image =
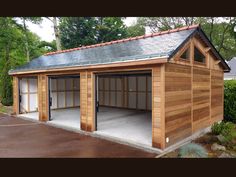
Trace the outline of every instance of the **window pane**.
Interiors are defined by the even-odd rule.
[[[199,48],[194,47],[194,60],[198,62],[201,62],[205,63],[205,56],[197,49]]]
[[[186,49],[184,53],[179,57],[182,59],[189,59],[190,57],[190,49],[188,49],[190,48]]]

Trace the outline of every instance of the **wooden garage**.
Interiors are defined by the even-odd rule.
[[[38,119],[41,121],[48,121],[50,117],[50,110],[52,105],[66,107],[66,99],[70,107],[77,107],[79,110],[80,128],[85,131],[95,132],[98,131],[98,120],[99,110],[101,106],[108,107],[125,111],[130,110],[143,111],[150,116],[151,146],[160,149],[164,149],[181,141],[201,131],[210,126],[214,123],[223,119],[224,82],[223,84],[224,72],[229,72],[230,68],[209,40],[199,25],[194,25],[142,36],[77,48],[48,53],[40,57],[33,60],[25,65],[10,71],[9,74],[13,76],[14,104],[14,114],[21,115],[20,105],[22,102],[19,82],[23,77],[26,83],[31,82],[30,78],[37,78],[37,87],[32,94],[37,93],[37,104],[31,103],[38,112]],[[51,103],[50,88],[49,90],[51,78],[56,78],[79,75],[79,88],[73,89],[73,85],[76,81],[70,80],[71,84],[66,86],[65,80],[53,81],[54,83],[63,82],[58,88],[63,87],[61,92],[65,93],[63,97],[63,104],[59,99],[57,87],[54,88],[55,95],[57,95],[57,103]],[[116,128],[119,132],[119,127],[113,124],[106,125]],[[30,95],[30,88],[29,91],[27,95]],[[67,91],[72,94],[66,94]],[[70,100],[69,95],[73,101]]]

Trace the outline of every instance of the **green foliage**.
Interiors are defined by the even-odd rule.
[[[17,23],[17,19],[10,17],[0,17],[0,71],[1,69],[0,76],[0,100],[2,104],[7,106],[12,105],[12,78],[8,75],[8,71],[18,66],[26,63],[27,59],[26,55],[25,40],[25,35],[27,32],[27,37],[29,56],[31,59],[39,56],[43,54],[47,50],[43,47],[39,47],[41,42],[39,37],[27,30],[25,31],[21,25]]]
[[[96,37],[96,21],[95,17],[62,17],[64,18],[60,18],[60,22],[59,27],[60,30],[62,47],[65,49],[77,47],[79,47],[83,45],[88,45],[97,43],[96,42],[95,35]]]
[[[190,144],[185,145],[180,148],[178,156],[182,158],[204,158],[208,157],[208,154],[205,148],[197,144],[193,143],[188,143]]]
[[[142,24],[138,23],[136,24],[135,24],[131,26],[127,27],[127,35],[130,37],[140,36],[145,34],[145,28]]]
[[[226,136],[232,132],[235,126],[232,122],[225,122],[223,121],[219,123],[215,122],[212,126],[211,129],[212,133],[216,135],[220,135],[220,134],[224,136]]]
[[[223,121],[219,123],[214,123],[211,128],[212,133],[219,136],[220,143],[224,145],[231,145],[232,143],[233,137],[234,139],[236,135],[235,124],[231,122],[225,122]]]
[[[145,28],[142,24],[138,23],[133,25],[129,27],[125,26],[124,22],[122,17],[62,17],[60,19],[59,30],[60,28],[61,41],[62,47],[65,49],[78,47],[88,45],[116,40],[125,38],[130,37],[142,35],[145,33]]]
[[[224,81],[224,119],[227,121],[231,121],[235,123],[236,123],[236,80],[228,80]]]
[[[211,131],[214,135],[218,135],[221,134],[223,127],[222,125],[224,124],[222,123],[215,122],[211,127]]]

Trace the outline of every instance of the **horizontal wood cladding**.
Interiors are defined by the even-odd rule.
[[[165,64],[165,137],[170,139],[166,146],[170,146],[180,140],[191,135],[191,67],[177,64],[173,64],[169,63],[170,64]]]
[[[86,72],[80,72],[80,109],[81,129],[86,131],[90,131],[90,132],[95,130],[95,95],[94,90],[95,92],[94,85],[94,80],[95,82],[94,74],[91,72],[84,71]]]
[[[224,101],[223,100],[224,96],[223,94],[224,88],[223,71],[212,70],[211,73],[211,123],[222,120],[223,118],[223,105]]]
[[[193,132],[195,132],[199,130],[200,129],[210,126],[210,79],[210,70],[205,68],[193,67],[193,81],[192,85],[193,89],[192,88],[193,96],[193,126]]]

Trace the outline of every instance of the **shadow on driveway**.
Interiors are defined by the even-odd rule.
[[[151,158],[156,156],[157,154],[146,152],[135,148],[120,144],[97,138],[53,127],[43,124],[33,122],[10,116],[5,115],[0,113],[0,157],[65,157],[98,158],[126,157],[135,158]]]

